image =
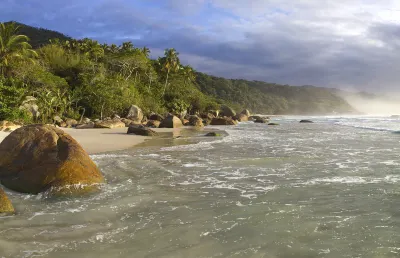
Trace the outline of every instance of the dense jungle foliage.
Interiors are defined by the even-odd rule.
[[[353,111],[350,105],[329,89],[308,86],[297,87],[254,81],[224,79],[197,72],[190,66],[181,63],[178,52],[173,48],[165,50],[164,56],[154,60],[150,58],[150,49],[136,47],[130,42],[125,42],[120,45],[110,44],[103,44],[88,38],[76,40],[57,32],[32,27],[12,22],[0,23],[0,120],[21,120],[32,123],[32,118],[19,108],[26,96],[35,96],[41,114],[37,122],[48,122],[56,115],[78,119],[83,115],[89,117],[100,118],[114,114],[122,114],[126,108],[133,104],[140,106],[145,113],[155,112],[160,113],[169,112],[180,113],[185,111],[192,113],[218,109],[220,104],[227,104],[236,109],[248,108],[255,113],[278,114],[292,114],[308,113],[319,114],[336,112],[341,113]]]

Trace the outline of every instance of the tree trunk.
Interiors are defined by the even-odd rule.
[[[80,120],[79,124],[80,123],[81,124],[82,123],[85,112],[85,108],[83,108],[83,110]]]

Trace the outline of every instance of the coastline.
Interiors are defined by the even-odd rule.
[[[213,128],[203,128],[199,130],[191,126],[176,128],[151,128],[161,135],[157,137],[140,136],[131,134],[127,134],[127,128],[101,129],[86,129],[64,128],[59,128],[72,136],[82,147],[89,155],[122,150],[128,149],[139,145],[144,146],[148,140],[165,139],[170,140],[186,134],[185,132],[199,131],[203,132],[216,131],[221,131]],[[0,144],[10,133],[0,131]],[[151,141],[158,145],[164,145],[159,141]]]

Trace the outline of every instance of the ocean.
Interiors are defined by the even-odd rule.
[[[213,127],[225,131],[224,137],[204,137],[201,131],[186,131],[178,138],[165,137],[128,150],[91,156],[103,172],[108,182],[99,193],[79,198],[52,199],[44,195],[25,195],[7,191],[18,213],[14,216],[0,218],[0,258],[23,257],[91,257],[100,258],[123,257],[297,257],[400,257],[400,119],[383,116],[343,116],[307,117],[283,116],[272,119],[279,127],[247,122],[231,127]],[[314,124],[300,124],[299,120],[304,118],[314,120]]]

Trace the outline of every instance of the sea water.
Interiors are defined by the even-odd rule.
[[[316,122],[312,124],[297,123],[302,117],[286,117],[273,118],[280,126],[270,126],[248,122],[231,127],[215,127],[226,131],[226,137],[204,138],[204,132],[195,132],[192,136],[166,140],[161,147],[157,144],[149,144],[122,151],[91,156],[103,172],[107,180],[100,193],[80,198],[53,199],[43,195],[25,195],[7,191],[18,213],[14,216],[0,218],[0,257],[91,257],[100,258],[123,257],[361,257],[400,257],[400,129],[400,120],[388,117],[306,117]]]

